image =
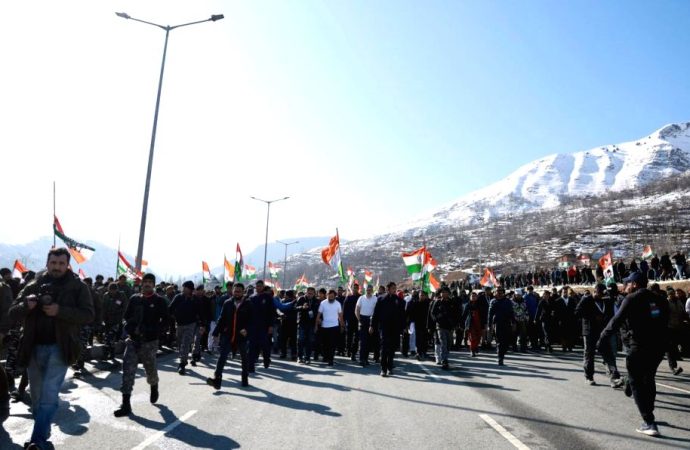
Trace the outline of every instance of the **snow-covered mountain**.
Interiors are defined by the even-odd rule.
[[[593,196],[609,192],[639,187],[653,181],[690,170],[690,122],[668,125],[649,135],[636,141],[604,146],[569,154],[554,154],[522,166],[504,179],[466,195],[436,211],[395,227],[390,232],[399,233],[414,229],[453,225],[480,223],[493,218],[510,217],[523,213],[558,206],[564,198]]]

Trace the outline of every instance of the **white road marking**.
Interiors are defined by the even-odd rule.
[[[168,425],[168,426],[154,434],[148,438],[140,444],[131,450],[142,450],[156,441],[168,433],[198,412],[197,410],[191,410],[185,414],[176,421]]]
[[[660,383],[655,383],[659,386],[661,386],[670,389],[675,390],[689,394],[690,394],[690,391],[679,388],[672,386]]]
[[[95,372],[92,375],[97,378],[103,380],[107,378],[112,372],[106,370],[103,370]]]
[[[429,370],[422,362],[418,361],[415,363],[417,364],[430,376],[435,379],[439,380],[442,378],[440,377]]]
[[[531,450],[514,436],[487,414],[480,414],[479,417],[481,418],[502,436],[506,439],[515,447],[520,450]]]

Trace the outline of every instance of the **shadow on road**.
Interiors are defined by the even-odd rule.
[[[183,422],[178,426],[164,435],[168,438],[174,439],[184,444],[189,447],[199,448],[230,449],[240,448],[240,444],[227,436],[211,434],[185,422]],[[158,431],[179,420],[172,411],[167,407],[163,405],[155,405],[158,409],[164,422],[159,422],[134,415],[130,416],[131,420],[149,429]]]
[[[266,390],[254,387],[250,387],[247,392],[258,392],[264,395],[260,396],[234,392],[217,391],[215,395],[229,395],[246,398],[252,400],[268,403],[290,409],[309,411],[314,412],[321,415],[340,418],[341,414],[332,410],[330,406],[307,402],[302,401],[281,396]]]

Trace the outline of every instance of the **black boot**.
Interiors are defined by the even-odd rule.
[[[218,377],[211,378],[210,377],[206,379],[206,383],[210,386],[214,387],[214,389],[219,390],[221,387],[222,378]]]
[[[121,404],[119,409],[114,412],[115,417],[121,417],[126,416],[132,413],[132,411],[130,401],[130,395],[128,394],[123,394],[122,397],[122,404]]]
[[[150,399],[150,403],[154,404],[158,401],[159,395],[158,384],[154,384],[156,385],[151,385]]]

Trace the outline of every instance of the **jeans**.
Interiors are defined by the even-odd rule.
[[[596,353],[596,346],[600,333],[597,332],[584,336],[584,345],[583,360],[585,376],[588,379],[592,379],[594,374],[594,365]],[[608,345],[604,344],[605,347],[600,350],[609,375],[612,380],[620,378],[617,368],[615,356],[617,351],[617,336],[614,334],[608,338]]]
[[[451,340],[451,330],[445,329],[435,329],[435,350],[436,362],[439,363],[447,362],[449,353],[449,347]]]
[[[49,438],[52,420],[57,410],[60,389],[64,381],[68,366],[64,361],[60,350],[57,344],[50,345],[35,345],[28,369],[32,403],[32,413],[35,423],[30,441],[39,445],[44,445]]]
[[[298,358],[301,360],[310,360],[312,348],[312,344],[314,337],[314,333],[313,326],[307,325],[298,325],[298,339],[297,343],[298,351]]]
[[[219,355],[214,373],[215,379],[221,379],[224,368],[227,362],[228,357],[232,349],[231,337],[225,334],[221,334],[219,341]],[[238,334],[236,337],[236,347],[240,354],[241,360],[241,381],[246,384],[248,381],[248,376],[250,368],[248,342],[247,338]]]
[[[676,264],[676,274],[675,278],[676,280],[680,280],[684,279],[685,274],[684,273],[684,266],[682,265]]]

